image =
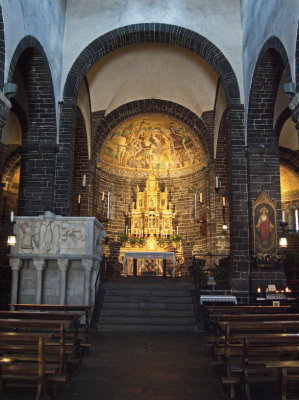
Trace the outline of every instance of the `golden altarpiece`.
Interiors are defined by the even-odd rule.
[[[150,173],[148,177],[144,191],[141,191],[138,185],[136,189],[136,202],[131,203],[128,213],[128,223],[124,237],[123,244],[120,249],[119,262],[123,264],[123,270],[125,276],[133,274],[133,258],[137,259],[137,275],[162,275],[162,263],[163,259],[170,260],[167,268],[173,276],[180,274],[180,267],[183,263],[183,252],[181,238],[178,231],[178,227],[174,227],[175,213],[173,204],[168,201],[169,194],[167,188],[163,191],[160,190],[158,181],[154,173]]]

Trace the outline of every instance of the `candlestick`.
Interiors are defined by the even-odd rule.
[[[219,189],[219,178],[220,177],[216,176],[215,181],[215,188],[218,189]]]
[[[296,209],[295,212],[295,230],[298,231],[299,229],[298,213],[298,209]]]
[[[285,210],[282,210],[282,222],[285,222],[286,213]]]
[[[222,204],[224,208],[226,204],[226,202],[225,197],[222,198]]]
[[[14,213],[15,212],[11,211],[10,216],[10,222],[13,222],[14,220]]]
[[[108,192],[107,208],[107,218],[111,217],[110,216],[110,192]]]
[[[86,186],[86,174],[84,174],[82,180],[82,187],[85,188]]]
[[[199,200],[201,204],[203,201],[203,196],[202,192],[200,192],[199,196]]]
[[[78,204],[82,203],[81,202],[81,195],[79,193],[78,198]]]

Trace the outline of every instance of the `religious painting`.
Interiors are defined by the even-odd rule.
[[[173,174],[175,170],[179,176],[181,170],[185,173],[190,173],[200,169],[207,164],[204,162],[205,156],[203,147],[198,138],[190,127],[173,117],[167,115],[155,114],[142,114],[128,119],[116,126],[108,135],[102,146],[99,156],[99,167],[105,169],[113,167],[113,171],[122,175],[132,172],[142,173],[146,177],[150,171],[154,171],[160,176],[164,174]]]
[[[253,217],[254,245],[254,253],[271,254],[276,253],[277,249],[277,232],[276,213],[276,209],[275,204],[266,192],[262,192],[257,199],[253,205]]]

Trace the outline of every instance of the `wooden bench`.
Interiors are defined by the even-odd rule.
[[[281,400],[287,400],[287,393],[290,383],[293,381],[299,382],[299,360],[295,360],[291,361],[269,361],[265,363],[266,368],[278,369],[280,377],[280,396]],[[299,394],[296,399],[291,400],[299,400]]]
[[[25,331],[29,333],[33,330],[36,332],[50,332],[58,334],[59,342],[52,345],[58,347],[59,351],[59,373],[63,373],[66,368],[66,360],[65,337],[65,329],[69,328],[71,324],[71,321],[57,320],[33,320],[11,319],[0,319],[0,331],[6,331],[19,330]]]
[[[89,347],[89,338],[90,318],[90,314],[93,306],[87,305],[62,305],[40,304],[23,304],[11,303],[10,306],[12,310],[19,311],[30,311],[49,312],[70,313],[74,312],[79,314],[84,313],[83,333],[81,337],[80,337],[82,341],[81,346]]]
[[[290,345],[287,343],[282,344],[283,339],[280,339],[280,343],[276,343],[273,336],[271,346],[269,343],[263,344],[265,337],[261,338],[259,344],[256,339],[249,348],[248,338],[240,345],[236,347],[236,339],[240,339],[242,335],[246,336],[250,332],[255,331],[256,338],[264,332],[287,332],[298,331],[299,327],[299,321],[259,321],[251,322],[245,321],[241,322],[231,321],[218,322],[224,331],[225,341],[223,349],[223,364],[225,373],[229,378],[232,374],[232,356],[240,356],[242,351],[242,359],[237,369],[233,372],[242,373],[242,381],[248,400],[250,396],[249,384],[254,374],[258,375],[265,374],[265,369],[261,365],[270,358],[274,356],[286,357],[286,355],[299,350],[299,346]],[[230,385],[230,395],[234,396],[234,386],[238,380],[235,376],[234,379],[223,379],[223,383]],[[257,357],[261,360],[252,364],[249,361],[249,356],[252,357]],[[298,338],[293,336],[296,341]],[[247,346],[243,345],[247,342]]]
[[[1,390],[3,390],[8,382],[16,382],[19,384],[23,382],[35,382],[37,388],[35,400],[40,400],[48,398],[48,382],[52,380],[57,382],[57,377],[60,382],[65,381],[66,377],[59,375],[59,363],[46,363],[46,356],[47,352],[45,348],[45,337],[41,336],[36,336],[30,337],[28,334],[26,344],[22,343],[24,338],[20,339],[19,344],[14,343],[11,347],[11,353],[10,357],[3,357],[13,360],[9,365],[2,365],[0,381],[1,381]],[[19,357],[20,352],[28,354],[29,357],[33,355],[36,356],[36,359],[28,361]],[[0,343],[0,351],[2,352],[7,350],[7,344]]]

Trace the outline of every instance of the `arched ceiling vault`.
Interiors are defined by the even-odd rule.
[[[200,57],[190,51],[177,46],[158,43],[154,44],[144,43],[123,47],[110,53],[95,64],[86,75],[89,83],[92,111],[105,110],[106,114],[126,103],[146,98],[169,100],[185,107],[200,117],[202,113],[213,109],[214,105],[218,78],[214,70]]]

